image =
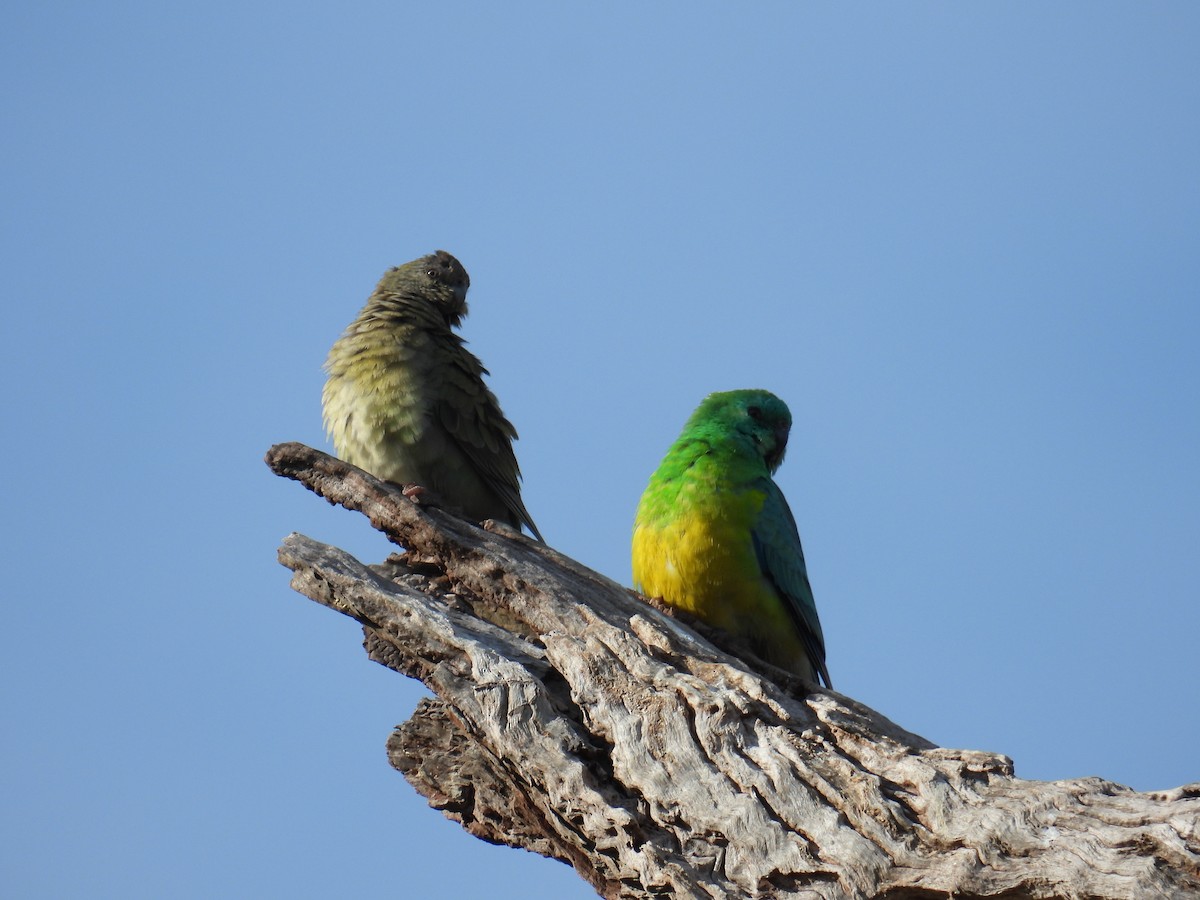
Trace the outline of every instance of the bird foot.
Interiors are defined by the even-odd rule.
[[[442,505],[440,498],[436,493],[418,484],[411,483],[401,485],[401,491],[404,496],[418,505],[434,507],[441,507]]]

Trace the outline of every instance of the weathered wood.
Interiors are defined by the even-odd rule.
[[[392,486],[302,444],[281,444],[266,455],[271,469],[368,518],[406,552],[368,568],[343,551],[293,533],[279,550],[297,591],[362,623],[370,658],[421,681],[435,693],[387,743],[391,762],[436,807],[484,840],[521,847],[568,862],[605,897],[951,898],[1131,898],[1200,896],[1200,784],[1144,794],[1098,778],[1039,783],[1015,778],[1009,758],[935,746],[849,698],[728,655],[692,628],[603,576],[505,527],[479,528],[437,507],[419,506]]]

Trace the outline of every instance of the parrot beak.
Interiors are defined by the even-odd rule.
[[[766,460],[769,471],[773,473],[781,465],[786,451],[790,428],[786,425],[778,425],[773,430],[775,441],[774,449],[767,455]]]

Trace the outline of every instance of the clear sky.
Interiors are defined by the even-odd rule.
[[[837,687],[939,744],[1008,753],[1024,778],[1099,776],[1147,790],[1199,780],[1200,296],[1200,6],[1190,2],[807,4],[352,4],[210,3],[9,3],[0,45],[4,345],[3,537],[6,605],[0,640],[0,891],[11,897],[592,897],[566,866],[474,840],[430,808],[385,761],[384,741],[424,689],[366,660],[357,625],[293,593],[274,550],[295,529],[376,562],[390,547],[361,520],[270,474],[260,459],[271,443],[296,439],[326,449],[319,409],[323,356],[386,268],[443,247],[461,258],[473,279],[465,333],[517,429],[527,505],[551,544],[626,584],[631,517],[648,476],[694,406],[710,390],[768,387],[791,404],[796,427],[779,479],[800,524]]]

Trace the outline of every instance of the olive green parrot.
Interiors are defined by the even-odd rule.
[[[384,275],[358,315],[334,344],[324,365],[328,376],[322,395],[324,423],[340,458],[388,481],[425,488],[472,520],[497,519],[519,529],[523,524],[541,541],[541,536],[520,497],[520,471],[511,445],[517,434],[482,378],[488,372],[453,330],[467,313],[468,274],[458,260],[442,250],[394,268]]]
[[[636,590],[693,614],[713,626],[745,640],[750,649],[765,660],[814,683],[831,685],[822,630],[807,573],[797,526],[786,499],[771,477],[782,461],[791,425],[791,414],[782,399],[762,389],[712,393],[697,408],[651,478],[638,506],[632,542],[633,579]]]

